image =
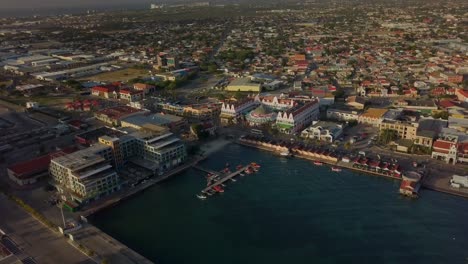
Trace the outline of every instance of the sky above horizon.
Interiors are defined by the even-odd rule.
[[[90,0],[0,0],[0,9],[5,8],[51,8],[55,7],[59,8],[64,7],[79,7],[108,6],[122,5],[137,4],[149,4],[154,1],[148,0],[106,0],[102,1]]]

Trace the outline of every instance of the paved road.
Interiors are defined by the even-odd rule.
[[[34,258],[39,263],[90,264],[95,263],[86,256],[69,244],[65,238],[58,234],[53,232],[28,214],[23,209],[19,207],[13,202],[3,195],[0,195],[0,228],[10,237],[14,240],[14,241],[24,253]]]

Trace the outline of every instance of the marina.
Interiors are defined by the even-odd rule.
[[[262,166],[258,174],[234,177],[239,181],[235,183],[226,180],[225,194],[208,196],[204,202],[195,197],[205,183],[206,172],[191,168],[161,185],[157,185],[115,207],[99,212],[92,221],[99,227],[156,263],[188,263],[200,260],[207,264],[223,262],[228,264],[241,263],[289,263],[304,264],[313,262],[318,264],[355,262],[376,263],[464,263],[468,238],[464,235],[467,231],[468,206],[465,200],[437,192],[425,191],[423,199],[413,200],[399,194],[400,180],[384,177],[376,177],[345,168],[341,173],[331,172],[331,166],[314,166],[311,161],[297,158],[286,159],[272,153],[232,144],[196,166],[220,170],[228,160],[234,168],[238,164],[245,165],[254,160]],[[211,251],[210,258],[205,257],[207,248]],[[439,223],[428,228],[430,223]],[[187,222],[187,215],[192,216]],[[413,238],[409,243],[408,236]]]
[[[207,187],[203,189],[197,197],[201,199],[206,199],[205,194],[210,195],[214,193],[223,193],[224,191],[223,187],[225,182],[229,181],[229,180],[234,182],[237,181],[233,178],[239,175],[244,177],[244,173],[249,174],[257,171],[260,166],[253,162],[248,165],[243,166],[239,164],[234,172],[230,172],[229,168],[227,166],[221,173],[213,170],[208,169],[198,166],[193,166],[193,168],[204,172],[208,173],[207,178]]]

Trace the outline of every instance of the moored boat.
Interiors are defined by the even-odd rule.
[[[197,194],[197,196],[196,194],[197,198],[202,199],[200,200],[205,200],[207,197],[205,195],[201,194]]]
[[[323,165],[323,162],[318,161],[314,161],[313,164],[317,166],[319,166]]]
[[[224,190],[221,186],[217,185],[218,186],[214,186],[213,189],[215,191],[219,193],[224,193]]]
[[[343,170],[341,168],[337,167],[332,167],[331,171],[332,170],[334,172],[340,172]]]

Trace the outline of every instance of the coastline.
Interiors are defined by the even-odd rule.
[[[351,170],[358,172],[365,173],[374,176],[378,176],[396,180],[402,180],[402,178],[384,174],[375,171],[362,169],[354,167],[351,163],[347,163],[342,161],[332,161],[325,159],[317,157],[312,157],[295,153],[294,152],[293,157],[295,157],[312,161],[320,161],[325,164]],[[425,176],[421,182],[421,187],[426,189],[443,193],[459,197],[468,198],[468,194],[462,191],[449,189],[439,186],[436,184],[427,181]],[[237,140],[236,143],[245,146],[263,150],[270,152],[276,153],[280,153],[279,149],[263,146],[258,144],[254,144],[246,142],[242,142],[241,140]],[[282,145],[277,147],[282,148]]]
[[[342,168],[352,170],[358,172],[366,173],[375,176],[379,176],[397,180],[402,180],[402,178],[389,175],[385,175],[385,174],[369,170],[361,169],[352,166],[352,164],[341,161],[331,161],[326,159],[313,157],[308,156],[295,153],[294,152],[293,157],[299,158],[312,161],[319,161],[323,163],[328,165]],[[270,148],[263,146],[261,146],[240,141],[237,141],[238,144],[249,147],[260,149],[271,152],[277,153],[279,152],[275,149]]]

